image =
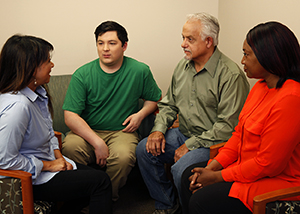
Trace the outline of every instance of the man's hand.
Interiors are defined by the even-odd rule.
[[[189,152],[189,150],[185,144],[184,144],[179,147],[179,148],[175,150],[174,161],[176,162],[183,156],[187,153]]]
[[[100,138],[99,139],[99,143],[98,141],[97,146],[93,147],[95,148],[96,164],[100,165],[100,167],[105,167],[106,163],[106,160],[109,156],[109,150],[105,142]]]
[[[146,145],[146,149],[148,153],[150,152],[153,156],[157,156],[161,154],[162,153],[160,152],[165,153],[165,141],[164,134],[158,131],[154,131],[156,132],[151,133],[148,137]]]
[[[139,114],[140,113],[138,113],[130,115],[127,119],[126,117],[126,119],[122,124],[124,127],[127,123],[127,126],[121,131],[125,132],[129,132],[131,133],[137,130],[139,127],[143,119]]]

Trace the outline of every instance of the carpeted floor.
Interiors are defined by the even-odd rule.
[[[152,214],[155,208],[154,207],[154,201],[150,196],[147,188],[142,178],[137,166],[136,166],[129,175],[126,185],[120,189],[119,194],[120,197],[118,201],[114,203],[113,208],[113,214]]]

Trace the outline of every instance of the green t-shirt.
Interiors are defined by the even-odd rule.
[[[114,73],[105,73],[101,68],[99,64],[99,58],[93,61],[84,65],[75,71],[70,82],[64,102],[63,109],[79,114],[88,124],[93,130],[120,130],[124,128],[122,124],[128,116],[138,111],[138,101],[140,98],[152,101],[158,101],[161,96],[161,91],[157,85],[149,68],[146,64],[137,61],[137,60],[124,56],[123,64],[119,70]]]

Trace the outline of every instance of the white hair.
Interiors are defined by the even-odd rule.
[[[187,19],[188,21],[194,19],[198,20],[201,22],[202,28],[200,32],[201,37],[203,41],[208,37],[212,37],[214,46],[217,46],[218,44],[218,39],[220,28],[218,20],[216,18],[209,14],[203,12],[201,13],[196,13],[187,15]]]

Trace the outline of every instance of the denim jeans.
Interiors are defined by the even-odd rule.
[[[190,151],[182,157],[174,164],[174,158],[175,150],[185,143],[188,138],[181,133],[178,128],[174,128],[167,131],[165,137],[166,141],[165,152],[158,156],[154,156],[150,153],[147,153],[146,148],[147,138],[144,138],[138,145],[136,151],[137,158],[137,162],[139,167],[145,183],[149,191],[151,196],[155,201],[155,209],[169,209],[173,207],[176,203],[176,199],[172,183],[167,177],[164,165],[165,163],[169,163],[173,164],[171,170],[176,188],[180,199],[181,177],[182,173],[187,167],[191,165],[200,162],[209,160],[209,148],[199,148],[195,150]]]

